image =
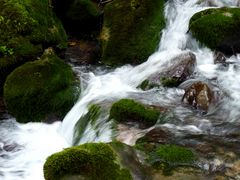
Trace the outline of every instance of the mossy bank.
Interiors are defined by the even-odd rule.
[[[14,115],[19,122],[38,121],[42,120],[51,114],[54,114],[61,117],[64,116],[73,105],[75,100],[77,99],[79,90],[76,85],[75,78],[70,66],[66,64],[54,54],[50,54],[46,55],[43,55],[41,59],[33,62],[29,62],[15,69],[8,77],[4,86],[4,96],[5,102],[9,111]]]
[[[164,4],[164,0],[147,0],[143,1],[139,0],[113,0],[104,7],[104,19],[103,28],[101,33],[100,38],[102,42],[103,52],[102,60],[105,64],[115,66],[126,64],[139,64],[147,60],[148,57],[154,52],[157,47],[160,40],[160,35],[161,29],[165,26],[164,13],[163,15]]]
[[[5,79],[10,72],[15,68],[23,63],[34,59],[38,56],[41,55],[44,49],[49,46],[61,47],[65,46],[67,38],[65,31],[61,23],[58,19],[53,12],[51,7],[49,7],[49,1],[47,0],[0,0],[0,66],[0,84],[2,85]]]

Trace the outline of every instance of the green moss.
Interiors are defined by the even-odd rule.
[[[195,157],[194,153],[190,150],[183,147],[178,146],[174,145],[159,145],[155,150],[150,153],[149,159],[150,163],[156,167],[161,168],[163,169],[163,173],[166,175],[170,175],[171,174],[173,169],[178,166],[192,166],[196,158]]]
[[[178,83],[177,80],[173,78],[170,78],[164,77],[162,78],[161,79],[161,84],[165,87],[176,87],[179,85],[179,81]]]
[[[61,179],[66,176],[77,175],[85,178],[83,179],[88,179],[93,180],[97,179],[102,180],[114,180],[112,179],[121,180],[131,180],[132,178],[128,170],[120,167],[117,156],[112,149],[109,144],[99,143],[89,143],[63,150],[62,152],[56,153],[47,158],[47,160],[44,165],[44,176],[46,180],[57,180]]]
[[[48,114],[53,113],[60,116],[64,116],[67,111],[71,108],[78,95],[78,91],[76,87],[75,79],[71,68],[55,55],[44,55],[41,59],[33,62],[29,62],[19,67],[12,72],[8,77],[4,86],[4,98],[8,109],[17,119],[20,122],[36,121],[43,120]]]
[[[105,64],[114,66],[121,65],[128,63],[133,64],[138,64],[146,61],[149,56],[153,53],[158,45],[160,38],[160,33],[165,25],[163,10],[164,4],[164,0],[147,0],[143,1],[139,0],[115,0],[106,5],[104,9],[104,24],[101,36],[103,51],[103,55],[102,60]]]
[[[74,142],[73,140],[73,145],[77,145],[79,142],[89,122],[93,126],[96,122],[96,121],[99,117],[101,113],[101,107],[99,105],[95,105],[95,104],[89,107],[87,114],[86,114],[79,119],[74,128],[74,132],[73,136]]]
[[[5,47],[0,49],[0,81],[4,82],[6,77],[13,69],[22,64],[28,61],[30,61],[41,55],[44,48],[50,46],[63,46],[67,41],[66,34],[60,22],[52,11],[52,10],[49,6],[49,0],[0,0],[0,47]]]
[[[130,99],[122,99],[112,105],[110,112],[110,119],[113,119],[120,122],[135,121],[141,122],[147,125],[154,125],[158,119],[159,115],[160,115],[159,111],[144,107],[145,106],[141,104]]]
[[[212,49],[221,49],[223,45],[234,47],[236,42],[240,37],[240,9],[238,8],[220,8],[216,9],[208,9],[197,13],[191,18],[189,28],[191,31],[193,36],[202,43]]]

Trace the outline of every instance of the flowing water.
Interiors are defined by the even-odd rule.
[[[226,60],[232,63],[228,69],[222,69],[213,64],[213,53],[208,48],[202,47],[187,33],[189,20],[193,14],[204,9],[209,8],[207,1],[201,2],[197,0],[168,0],[165,5],[165,15],[167,22],[166,27],[162,32],[162,37],[160,41],[158,50],[150,56],[146,62],[135,67],[127,65],[113,70],[95,69],[91,72],[81,67],[74,67],[79,76],[83,90],[78,101],[64,119],[62,123],[58,122],[51,124],[36,123],[20,124],[11,118],[0,121],[0,179],[7,180],[39,180],[43,179],[42,167],[46,157],[54,153],[72,145],[74,127],[81,116],[87,113],[89,104],[105,103],[110,104],[119,99],[127,97],[137,99],[147,104],[165,106],[171,109],[177,121],[164,124],[160,126],[167,128],[181,136],[183,134],[189,136],[202,136],[198,140],[206,141],[210,143],[214,142],[236,144],[232,147],[239,153],[239,143],[240,111],[240,70],[239,66],[240,56],[234,56]],[[203,116],[188,108],[181,105],[181,98],[184,94],[184,90],[175,88],[167,89],[157,89],[144,92],[136,88],[142,81],[155,72],[159,72],[172,65],[172,58],[182,53],[192,51],[196,55],[197,61],[197,66],[195,72],[195,78],[205,81],[211,82],[216,89],[227,94],[221,101],[217,107],[212,108],[208,114]],[[108,116],[104,116],[98,120],[99,126],[97,131],[91,124],[88,124],[80,143],[101,141],[108,142],[116,135],[111,128],[111,124],[105,122]],[[136,134],[140,134],[146,132],[147,130],[140,132],[136,129],[128,129],[126,134],[120,134],[122,141],[131,144],[135,142]],[[217,0],[211,2],[212,5],[219,6],[237,6],[238,0]],[[182,139],[183,144],[187,139]],[[206,169],[210,168],[202,165]]]

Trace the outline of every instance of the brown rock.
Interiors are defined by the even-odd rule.
[[[190,87],[185,90],[185,93],[182,99],[183,102],[188,104],[195,108],[201,111],[208,112],[209,106],[213,101],[214,100],[213,93],[208,86],[208,85],[202,82],[197,82],[193,84]]]

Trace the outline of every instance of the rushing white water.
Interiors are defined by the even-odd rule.
[[[223,109],[227,111],[227,120],[237,122],[240,117],[240,106],[239,102],[240,98],[240,70],[233,65],[227,70],[219,70],[218,65],[213,65],[213,54],[208,48],[200,47],[198,43],[187,33],[188,29],[188,23],[192,15],[197,12],[207,8],[210,3],[204,2],[200,4],[198,0],[169,0],[165,7],[166,27],[162,32],[162,37],[157,51],[149,57],[149,59],[144,63],[135,67],[127,65],[114,70],[113,72],[97,75],[93,73],[88,73],[87,85],[84,89],[78,101],[64,119],[62,123],[58,122],[50,125],[38,123],[18,124],[12,119],[6,120],[0,124],[0,130],[1,134],[0,141],[0,179],[7,180],[39,180],[43,179],[43,174],[42,167],[46,157],[71,145],[73,141],[73,128],[82,115],[86,114],[89,105],[93,103],[96,104],[106,100],[111,102],[126,97],[148,95],[136,88],[142,81],[155,72],[159,72],[172,65],[170,59],[184,52],[192,51],[196,55],[197,61],[197,65],[196,74],[203,79],[211,79],[218,77],[218,85],[229,97],[224,104]],[[107,119],[102,119],[103,123],[100,129],[100,134],[97,138],[96,134],[90,124],[87,127],[83,138],[80,143],[92,141],[111,141],[112,131],[109,124],[103,122]],[[201,133],[212,126],[207,119],[203,121],[208,123],[196,123],[183,125],[165,124],[164,126],[170,129],[192,133]],[[158,100],[162,102],[170,101],[174,102],[180,100],[176,94],[182,95],[183,91],[176,89],[161,92],[156,96],[152,94],[148,103]],[[237,6],[238,0],[219,0],[210,2],[216,6]],[[182,107],[176,107],[175,112],[179,115],[179,119],[184,121],[185,116],[182,112]],[[235,61],[238,66],[240,57],[233,57],[227,61]],[[124,137],[119,138],[124,141]],[[132,138],[129,142],[133,142]]]

